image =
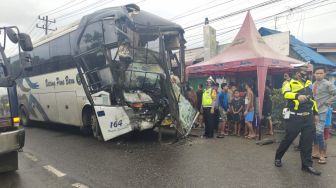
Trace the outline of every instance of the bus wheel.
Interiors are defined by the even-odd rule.
[[[80,128],[80,131],[83,135],[88,136],[92,134],[91,123],[91,111],[87,110],[83,113],[82,118],[83,124]]]
[[[97,118],[93,110],[93,113],[91,115],[91,129],[92,127],[93,136],[99,140],[100,141],[102,141],[103,140],[101,132]]]
[[[26,126],[28,126],[30,123],[31,122],[27,113],[24,108],[25,107],[21,107],[20,109],[20,113],[21,125]]]

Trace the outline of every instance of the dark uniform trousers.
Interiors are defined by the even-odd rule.
[[[214,121],[215,117],[214,119],[215,114],[211,114],[211,107],[203,107],[204,116],[205,130],[205,136],[210,138],[214,137]]]
[[[294,115],[290,114],[290,119],[287,120],[286,134],[285,138],[281,141],[280,145],[277,150],[276,153],[275,159],[282,159],[283,156],[288,149],[291,144],[301,131],[300,143],[301,149],[300,151],[302,167],[311,167],[313,163],[312,158],[312,146],[313,140],[315,133],[314,117],[313,114],[311,114],[307,116],[302,116]]]

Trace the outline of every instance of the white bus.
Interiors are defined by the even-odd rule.
[[[138,6],[132,4],[119,7],[115,7],[104,9],[83,17],[78,24],[74,24],[63,30],[44,37],[34,44],[34,49],[31,53],[33,68],[31,72],[23,74],[17,81],[17,87],[22,123],[27,126],[31,120],[61,123],[69,125],[80,126],[83,132],[93,132],[95,138],[108,140],[136,129],[141,130],[149,129],[169,119],[183,136],[188,134],[196,115],[195,111],[183,95],[184,65],[184,45],[183,30],[179,25],[141,10]],[[14,72],[21,66],[14,56],[12,57],[10,63],[10,71]],[[177,68],[172,68],[172,62],[177,63]]]

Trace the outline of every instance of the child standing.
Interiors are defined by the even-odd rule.
[[[240,97],[239,91],[237,90],[235,90],[234,93],[234,97],[231,102],[231,110],[233,114],[234,132],[235,135],[240,136],[241,127],[240,120],[241,122],[240,116],[241,118],[241,113],[243,109],[244,104]]]

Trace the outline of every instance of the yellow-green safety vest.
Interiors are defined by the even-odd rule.
[[[283,84],[282,89],[282,93],[284,96],[284,98],[288,100],[292,100],[294,103],[294,110],[298,110],[299,106],[298,94],[300,90],[301,90],[312,85],[312,82],[309,80],[306,81],[304,85],[300,82],[294,79],[291,79],[290,81]],[[312,99],[309,99],[313,102],[312,111],[314,112],[318,112],[316,101]]]
[[[208,88],[210,89],[207,89],[203,92],[202,97],[202,106],[205,107],[211,107],[212,105],[213,100],[211,95],[212,93],[212,88]]]

